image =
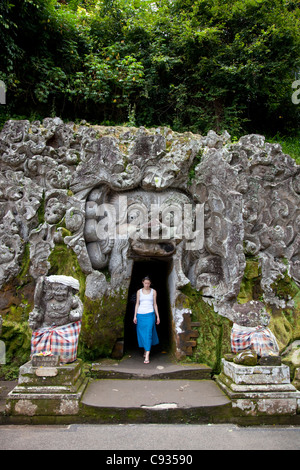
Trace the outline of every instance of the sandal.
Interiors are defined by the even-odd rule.
[[[146,360],[145,358],[144,363],[145,364],[149,364],[150,362],[150,360]]]

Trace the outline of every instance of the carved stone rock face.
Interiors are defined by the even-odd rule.
[[[129,285],[134,258],[169,257],[172,261],[172,305],[176,304],[178,289],[189,283],[213,303],[216,310],[222,315],[228,316],[238,296],[246,265],[246,256],[257,257],[260,269],[260,283],[264,302],[284,309],[291,300],[277,297],[272,287],[275,281],[284,277],[287,271],[298,286],[300,282],[300,167],[276,144],[266,143],[264,137],[259,135],[246,135],[233,145],[227,132],[220,136],[211,130],[206,137],[189,133],[179,134],[167,128],[156,129],[92,126],[65,124],[58,118],[46,118],[43,122],[7,121],[0,134],[0,287],[19,273],[26,243],[30,252],[30,273],[36,280],[41,276],[47,276],[50,267],[48,258],[57,243],[66,244],[75,254],[82,270],[87,276],[86,292],[100,295]],[[106,213],[93,213],[106,204],[115,208],[119,238],[98,235]],[[192,209],[183,220],[186,233],[178,230],[180,223],[176,218],[180,211],[170,209],[175,203]],[[167,208],[157,218],[148,219],[151,205]],[[118,199],[128,197],[126,210],[119,209]],[[98,274],[101,268],[109,271],[108,281]],[[185,234],[190,230],[199,233],[195,240]],[[159,235],[155,240],[148,236],[150,228]],[[113,231],[115,227],[108,218],[106,226]],[[175,310],[172,318],[177,318]]]
[[[119,193],[110,190],[106,187],[101,187],[94,190],[89,194],[86,205],[86,219],[84,235],[90,260],[94,269],[101,269],[110,264],[110,270],[112,275],[123,272],[128,256],[155,257],[170,257],[176,253],[176,246],[181,242],[190,238],[193,240],[196,236],[194,229],[195,221],[195,209],[191,199],[179,191],[172,191],[156,193],[152,191],[148,192],[141,190]],[[203,217],[203,212],[198,211],[197,217],[198,239],[203,237],[204,224]],[[197,248],[202,249],[199,243]],[[126,252],[124,257],[124,247]]]

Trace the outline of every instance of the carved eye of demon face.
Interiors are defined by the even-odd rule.
[[[140,220],[141,216],[142,216],[142,212],[140,210],[136,209],[129,209],[128,212],[127,219],[128,223],[134,223],[132,222]]]

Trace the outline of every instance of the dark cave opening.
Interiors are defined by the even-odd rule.
[[[143,287],[142,280],[145,276],[149,276],[151,280],[151,287],[157,291],[157,302],[160,319],[160,325],[156,325],[159,341],[159,345],[152,347],[156,350],[163,351],[169,351],[172,345],[172,320],[168,284],[168,278],[172,268],[172,258],[155,258],[136,260],[133,265],[131,280],[129,288],[126,314],[124,328],[124,351],[127,352],[138,349],[136,333],[136,326],[133,322],[134,312],[136,300],[136,294],[138,290]]]

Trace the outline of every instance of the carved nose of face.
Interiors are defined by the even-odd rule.
[[[147,256],[170,256],[175,252],[176,248],[176,244],[172,242],[158,242],[156,243],[150,240],[144,241],[140,240],[133,240],[131,246],[134,252],[140,255]]]

